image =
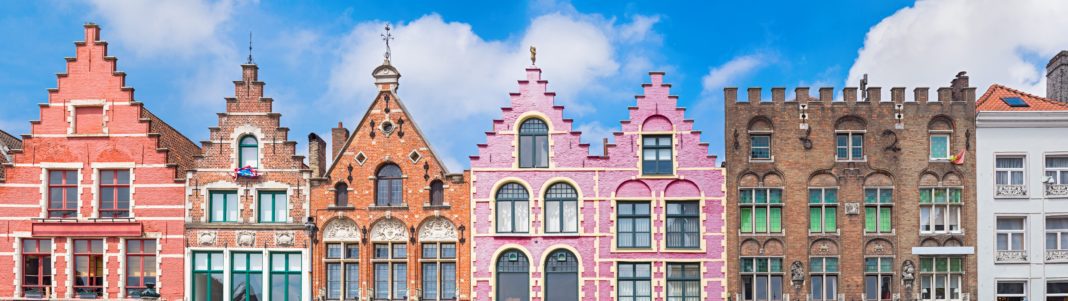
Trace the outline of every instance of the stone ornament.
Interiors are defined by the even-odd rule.
[[[242,231],[237,234],[236,242],[238,246],[246,247],[250,247],[254,246],[256,236],[255,232],[249,231]]]
[[[800,288],[803,283],[804,283],[805,277],[803,264],[799,261],[794,261],[791,265],[790,271],[791,275],[791,279],[795,288]]]
[[[910,260],[906,260],[902,265],[902,282],[904,286],[907,290],[911,290],[912,285],[915,278],[915,268],[913,262]]]
[[[215,243],[217,234],[213,231],[205,231],[207,232],[202,232],[198,234],[198,243],[201,245],[214,245]]]
[[[419,241],[456,241],[458,237],[455,226],[445,218],[435,217],[436,218],[431,218],[422,225],[419,232]]]
[[[356,224],[353,220],[345,218],[337,219],[330,222],[326,225],[323,231],[324,235],[323,239],[327,241],[360,241],[360,233]]]
[[[275,232],[275,241],[276,245],[281,246],[292,246],[295,241],[295,234],[291,231],[286,231],[282,232]]]
[[[856,215],[860,214],[860,204],[858,203],[844,203],[845,213],[848,215]]]
[[[995,252],[995,262],[1027,262],[1028,260],[1027,252],[1025,251],[1014,250],[1010,251],[1006,250],[1001,250]]]
[[[376,222],[371,231],[371,241],[406,241],[408,238],[408,232],[402,222],[396,219],[389,218]]]
[[[1068,251],[1064,250],[1046,250],[1045,255],[1045,262],[1068,262]]]

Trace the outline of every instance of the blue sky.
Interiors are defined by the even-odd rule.
[[[529,63],[527,46],[538,46],[538,65],[586,140],[598,146],[601,138],[618,129],[649,71],[666,71],[669,82],[715,154],[723,154],[722,87],[778,87],[855,85],[860,74],[870,73],[872,86],[945,86],[957,71],[967,70],[981,93],[994,81],[1043,95],[1045,61],[1059,49],[1068,49],[1065,2],[1021,1],[1005,4],[993,0],[901,1],[734,1],[730,2],[514,1],[339,1],[327,3],[296,1],[31,1],[7,3],[0,13],[0,33],[7,41],[0,51],[0,95],[6,104],[0,112],[0,128],[17,134],[28,133],[28,121],[38,119],[37,103],[46,102],[46,89],[55,86],[55,74],[64,71],[64,57],[73,55],[73,41],[81,39],[83,22],[100,23],[103,36],[141,102],[195,141],[205,140],[232,89],[231,81],[239,79],[250,30],[254,37],[254,57],[267,91],[303,152],[309,131],[328,137],[329,129],[341,120],[351,129],[362,115],[374,92],[370,71],[381,62],[384,46],[378,36],[386,23],[394,25],[393,62],[402,74],[399,94],[453,172],[464,167],[496,117]]]

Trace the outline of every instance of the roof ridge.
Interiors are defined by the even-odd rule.
[[[1040,96],[1003,85],[994,83],[996,84],[991,84],[991,86],[983,96],[982,96],[977,104],[977,108],[986,103],[996,89],[1003,89],[1011,93],[1017,94],[1024,97],[1031,98],[1034,100],[1060,107],[1068,109],[1068,103],[1066,103]]]

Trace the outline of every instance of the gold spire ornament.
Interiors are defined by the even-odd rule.
[[[535,66],[536,58],[536,53],[537,55],[536,47],[532,46],[531,45],[529,50],[530,52],[530,58],[533,66],[534,64]]]

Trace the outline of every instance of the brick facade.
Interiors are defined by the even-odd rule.
[[[288,139],[289,130],[281,125],[281,114],[273,112],[273,99],[263,97],[265,83],[258,80],[258,66],[250,62],[241,66],[242,78],[234,82],[234,96],[225,98],[226,111],[218,114],[218,125],[210,128],[209,141],[201,141],[203,152],[195,157],[196,168],[188,172],[186,195],[186,267],[195,264],[199,257],[221,254],[223,259],[221,267],[226,280],[211,287],[195,279],[208,277],[188,270],[185,291],[190,300],[203,299],[207,293],[228,300],[267,300],[269,296],[287,293],[274,288],[287,286],[300,291],[288,293],[305,301],[311,298],[310,273],[311,259],[310,244],[303,224],[308,218],[311,169],[303,163],[304,157],[296,155],[297,142]],[[278,281],[269,276],[278,272],[278,267],[271,264],[273,257],[281,258],[287,254],[299,254],[296,271],[282,269],[300,275],[298,283]],[[231,281],[233,275],[239,275],[241,260],[260,262],[264,268],[249,278],[253,282],[244,299],[234,294],[241,291],[240,281]],[[259,173],[257,177],[235,177],[235,168],[252,167]],[[237,198],[234,202],[228,204],[228,198]]]
[[[184,181],[181,177],[192,165],[191,157],[200,151],[193,143],[148,111],[144,104],[134,99],[133,88],[125,86],[125,73],[116,70],[116,58],[107,55],[107,43],[100,39],[100,28],[92,23],[84,26],[84,41],[76,42],[76,57],[67,58],[66,73],[58,74],[58,87],[49,90],[48,102],[40,105],[40,119],[31,123],[31,134],[24,137],[21,149],[11,150],[13,162],[5,167],[6,181],[0,185],[0,207],[4,212],[6,241],[0,247],[0,283],[0,298],[15,298],[30,295],[69,298],[90,294],[110,298],[121,298],[143,290],[127,280],[138,275],[125,272],[144,268],[144,283],[154,283],[165,299],[182,299],[184,266],[182,260],[184,241],[182,216]],[[84,283],[71,276],[77,269],[87,271],[90,283]],[[97,285],[76,294],[74,286],[81,284]],[[152,258],[132,261],[131,253],[141,253]],[[30,262],[46,264],[51,269],[34,269]],[[78,268],[76,262],[85,262],[86,268]]]
[[[573,130],[573,121],[563,116],[564,107],[554,104],[555,93],[548,91],[540,69],[532,66],[526,69],[527,79],[519,81],[519,92],[511,94],[511,105],[502,109],[502,118],[494,121],[486,143],[478,146],[478,156],[471,157],[471,193],[474,237],[473,298],[477,300],[525,300],[605,300],[626,299],[621,288],[630,274],[649,282],[634,285],[637,297],[645,293],[658,300],[684,293],[697,300],[720,300],[724,299],[723,170],[716,167],[716,157],[708,155],[707,145],[700,142],[700,134],[684,116],[685,109],[677,107],[677,97],[670,94],[670,84],[663,83],[663,73],[650,73],[651,83],[642,85],[644,94],[637,96],[637,105],[629,108],[629,119],[622,122],[621,131],[614,134],[616,144],[606,144],[604,156],[589,155],[589,145],[580,142],[581,133]],[[529,133],[524,124],[545,124],[546,158],[543,166],[525,166],[522,152],[532,152],[521,140]],[[665,170],[657,175],[643,167],[643,139],[666,138],[662,145],[667,158]],[[631,244],[621,242],[619,211],[638,213],[623,224],[636,224],[642,243]],[[669,223],[666,206],[693,204],[692,221]],[[668,239],[669,228],[683,224],[694,232],[687,246],[674,246]],[[689,283],[669,284],[669,266],[685,266],[699,275]],[[568,214],[566,204],[553,205],[557,187],[571,187],[574,191],[575,213]],[[569,271],[555,263],[570,255],[576,257],[572,274],[559,276],[559,271]],[[515,197],[508,186],[527,192],[519,205],[513,205]],[[530,278],[526,286],[514,284],[514,280]],[[556,282],[557,277],[572,277],[573,281]],[[624,209],[620,206],[639,206],[646,209]],[[632,269],[649,270],[645,273],[628,272]],[[567,224],[575,224],[574,231],[567,231]],[[503,278],[518,271],[518,278]],[[556,220],[565,225],[557,232]],[[562,210],[560,217],[551,217]]]
[[[922,281],[932,269],[942,276],[961,277],[960,292],[956,299],[976,299],[976,246],[975,138],[975,89],[968,86],[967,76],[960,74],[949,88],[939,88],[935,99],[928,100],[928,88],[915,88],[914,97],[906,101],[905,88],[891,88],[889,101],[882,101],[880,88],[873,87],[851,88],[842,89],[842,100],[835,101],[832,88],[820,88],[818,97],[811,97],[808,88],[796,88],[797,98],[786,102],[784,88],[773,88],[771,101],[762,100],[760,87],[747,89],[748,101],[737,101],[737,88],[725,88],[727,199],[728,292],[737,300],[748,300],[745,277],[756,282],[782,280],[782,290],[770,292],[770,296],[788,295],[791,300],[812,299],[813,279],[825,268],[838,279],[833,298],[858,301],[866,296],[866,276],[881,272],[890,277],[889,298],[904,300],[921,299]],[[939,207],[943,217],[960,221],[946,222],[943,230],[933,221],[931,231],[922,231],[920,219],[924,206]],[[963,164],[955,164],[946,159],[932,159],[932,139],[937,142],[948,136],[948,147],[935,147],[939,157],[964,151]],[[837,135],[848,135],[844,141],[862,140],[862,147],[856,151],[846,148],[842,159],[837,158]],[[811,268],[825,257],[837,262],[837,270],[820,264],[814,273]],[[923,196],[922,189],[945,189],[932,199]],[[948,267],[926,264],[947,257]],[[763,149],[765,139],[770,139],[770,154]],[[959,204],[952,199],[956,190],[961,191]],[[775,204],[776,192],[781,192],[781,204]],[[877,198],[880,191],[876,188],[893,192]],[[892,213],[888,219],[880,207]],[[939,203],[939,195],[949,197]],[[745,191],[752,197],[740,198]],[[813,204],[813,198],[826,204]]]
[[[386,294],[386,298],[418,300],[425,294],[435,293],[430,300],[445,299],[468,300],[470,295],[468,281],[470,257],[466,230],[469,224],[468,186],[464,175],[449,173],[436,155],[396,93],[399,74],[387,61],[373,72],[379,92],[350,135],[341,125],[333,131],[334,160],[314,182],[311,201],[312,215],[321,231],[314,247],[314,298],[330,300],[358,298],[368,301],[377,294]],[[311,139],[311,166],[322,166],[321,158],[325,157],[325,142],[312,134]],[[440,185],[442,192],[441,204],[431,201],[431,189]],[[443,279],[439,283],[433,275],[446,275],[450,264],[456,280]],[[456,250],[454,256],[432,251],[439,245]],[[424,251],[447,258],[440,261],[424,255]],[[395,165],[399,170],[399,177],[388,176]],[[423,285],[424,278],[435,278],[434,285]],[[376,246],[382,246],[388,249],[376,252]],[[434,274],[424,273],[424,269],[432,269]],[[379,193],[383,202],[377,202]]]

